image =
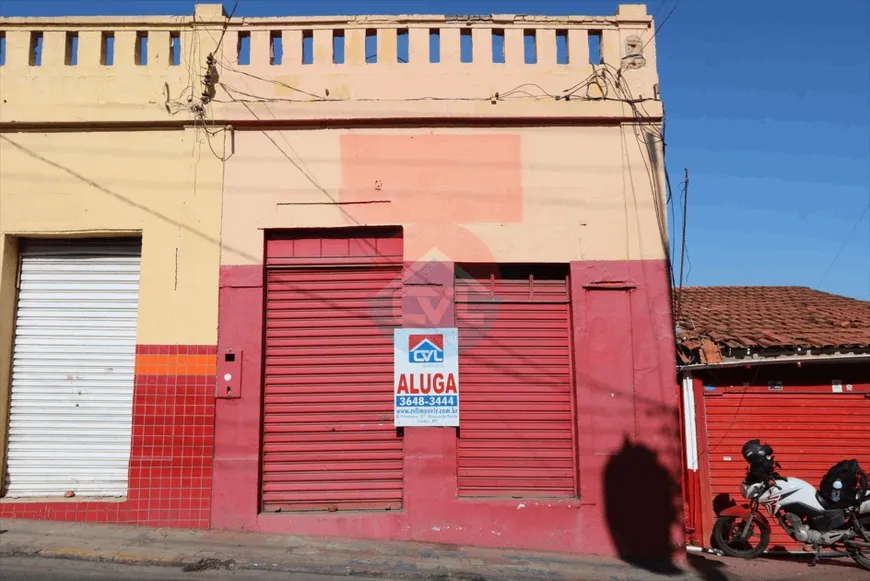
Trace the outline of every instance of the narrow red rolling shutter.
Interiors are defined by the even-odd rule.
[[[740,453],[745,441],[757,438],[771,445],[777,459],[782,465],[780,474],[801,478],[816,487],[825,473],[839,460],[856,458],[865,470],[870,466],[870,401],[864,393],[831,393],[831,387],[787,387],[788,392],[768,391],[767,387],[753,387],[746,388],[721,388],[705,394],[707,433],[709,445],[712,497],[716,499],[717,495],[727,495],[739,504],[742,500],[740,489],[747,466]],[[774,522],[771,547],[782,546],[790,550],[799,550],[800,544],[793,541]]]
[[[574,439],[572,361],[569,298],[567,276],[554,280],[542,280],[532,277],[505,279],[493,274],[488,278],[479,274],[472,277],[456,277],[456,314],[459,331],[461,395],[458,482],[460,496],[511,497],[575,497],[577,484]]]
[[[262,469],[262,503],[264,511],[297,510],[393,509],[402,507],[403,447],[393,424],[392,330],[401,324],[401,241],[368,240],[348,239],[270,241],[267,250],[264,416],[264,435]]]

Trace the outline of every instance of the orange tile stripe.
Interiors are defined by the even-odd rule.
[[[216,375],[217,356],[212,354],[139,354],[136,357],[135,373],[142,375]]]

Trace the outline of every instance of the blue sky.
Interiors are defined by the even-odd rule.
[[[857,298],[870,299],[870,25],[870,0],[682,0],[657,36],[661,92],[669,115],[667,162],[677,200],[684,167],[690,172],[687,236],[690,264],[688,285],[802,285]],[[618,2],[601,0],[440,0],[240,0],[238,15],[405,13],[487,14],[491,13],[614,14]],[[0,0],[1,15],[128,14],[190,14],[194,2],[185,0]],[[649,0],[648,9],[660,23],[676,4],[675,0]],[[679,211],[671,229],[680,230]],[[224,0],[228,12],[234,0]]]

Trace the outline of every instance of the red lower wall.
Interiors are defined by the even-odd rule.
[[[573,500],[457,499],[457,432],[451,428],[406,428],[404,432],[404,509],[386,512],[260,514],[259,507],[259,473],[262,413],[261,384],[262,373],[263,269],[259,266],[221,267],[219,349],[242,351],[240,398],[217,401],[212,524],[214,528],[281,533],[420,541],[626,556],[672,557],[683,541],[679,478],[680,458],[679,422],[674,387],[674,352],[666,261],[573,262],[571,270],[581,498]],[[410,294],[403,301],[403,318],[407,326],[454,326],[454,309],[423,308]],[[453,296],[453,265],[445,262],[443,267],[405,273],[429,288],[442,287],[434,296]]]
[[[22,518],[181,528],[208,528],[211,514],[212,456],[214,441],[214,399],[216,350],[215,346],[167,345],[138,345],[136,352],[136,372],[134,390],[132,441],[128,494],[125,500],[102,502],[80,498],[69,501],[16,502],[11,500],[0,502],[0,518]]]

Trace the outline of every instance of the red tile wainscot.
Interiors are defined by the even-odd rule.
[[[10,499],[0,504],[0,518],[21,518],[137,525],[141,526],[206,529],[210,523],[213,448],[214,444],[214,399],[216,364],[216,347],[188,345],[138,345],[136,352],[136,371],[134,389],[132,441],[127,498],[109,501],[85,499],[16,502]]]

